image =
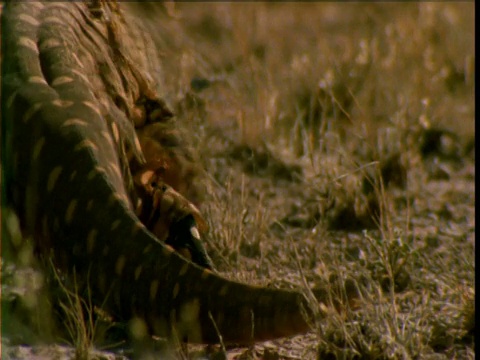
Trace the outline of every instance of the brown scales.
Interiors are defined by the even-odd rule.
[[[206,252],[205,247],[201,240],[201,234],[204,235],[208,231],[208,226],[197,207],[176,191],[152,170],[146,169],[133,176],[136,191],[138,196],[136,213],[141,222],[161,241],[172,247],[184,257],[201,266],[213,270],[213,264]]]
[[[2,12],[2,29],[4,36],[2,99],[3,132],[6,137],[3,150],[8,203],[17,211],[25,234],[34,234],[38,247],[68,274],[75,273],[83,286],[91,289],[94,303],[120,320],[127,321],[135,318],[144,323],[152,335],[178,337],[181,341],[217,343],[221,334],[224,342],[246,343],[305,332],[310,329],[303,315],[308,309],[306,298],[298,292],[252,286],[228,280],[185,259],[159,240],[167,230],[161,220],[148,229],[138,219],[137,199],[155,201],[156,197],[172,193],[176,208],[193,215],[202,228],[201,215],[180,193],[194,200],[196,192],[184,179],[188,171],[188,155],[172,158],[170,151],[158,150],[159,139],[168,139],[168,132],[162,132],[163,121],[171,115],[154,90],[158,63],[152,40],[111,2],[96,2],[95,17],[84,3],[41,3],[7,2]],[[179,192],[160,187],[161,181],[176,188]],[[154,175],[145,181],[137,180],[149,171]],[[163,206],[159,198],[155,206]]]
[[[156,176],[172,187],[186,198],[198,206],[202,200],[202,189],[200,184],[199,177],[200,169],[196,163],[191,150],[187,147],[182,138],[182,134],[174,127],[174,123],[166,121],[149,124],[137,130],[137,135],[145,158],[145,162],[140,164],[132,154],[130,156],[130,168],[133,174],[141,173],[148,170],[152,170]]]

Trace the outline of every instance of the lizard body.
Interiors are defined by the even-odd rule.
[[[84,2],[12,2],[5,3],[2,15],[3,76],[2,81],[2,120],[4,177],[6,184],[5,199],[18,213],[24,232],[33,235],[43,255],[51,257],[55,265],[89,287],[95,303],[120,320],[141,319],[151,334],[168,337],[177,336],[182,342],[219,343],[219,333],[225,342],[247,343],[305,332],[310,330],[302,311],[308,306],[305,297],[299,292],[254,286],[228,280],[187,260],[158,239],[138,218],[131,195],[134,184],[125,153],[132,151],[141,164],[143,156],[134,125],[148,123],[169,115],[156,91],[154,79],[158,64],[152,56],[152,42],[114,3],[100,2],[104,16],[94,16]]]

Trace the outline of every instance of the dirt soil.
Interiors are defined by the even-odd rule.
[[[164,64],[161,92],[173,109],[204,170],[205,195],[200,208],[211,227],[205,241],[216,268],[227,277],[247,282],[306,291],[313,286],[325,286],[331,299],[350,294],[349,287],[337,286],[347,281],[359,296],[354,307],[311,304],[321,315],[309,334],[258,344],[250,348],[178,347],[158,341],[151,358],[199,359],[474,359],[475,322],[475,206],[474,3],[439,2],[431,3],[197,3],[122,4],[125,10],[136,13],[153,33]],[[21,359],[74,358],[74,348],[56,346],[48,356],[40,355],[45,347],[25,346],[4,328],[2,356],[6,359]],[[2,291],[8,291],[21,276],[16,265],[2,257]],[[92,353],[90,358],[117,359],[133,356],[131,348]],[[9,210],[2,209],[2,218],[6,218]],[[29,297],[15,292],[15,298]]]

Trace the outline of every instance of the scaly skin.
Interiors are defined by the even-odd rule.
[[[178,252],[188,259],[201,266],[213,270],[214,266],[206,251],[200,235],[205,235],[208,230],[208,225],[198,209],[190,200],[199,203],[201,191],[198,186],[199,182],[197,176],[200,171],[191,152],[183,141],[178,129],[174,128],[172,123],[157,122],[142,127],[136,131],[146,161],[142,164],[136,160],[133,153],[128,153],[129,165],[133,178],[136,202],[136,214],[142,223],[160,240],[171,246]]]
[[[213,271],[214,267],[201,240],[200,232],[204,235],[208,229],[208,226],[197,208],[183,196],[166,183],[152,170],[147,170],[138,173],[134,177],[134,182],[138,195],[136,214],[142,223],[160,240],[171,246],[178,252],[188,259],[199,265]]]
[[[147,171],[153,171],[157,179],[160,179],[197,206],[201,203],[204,190],[198,180],[201,169],[193,154],[183,139],[183,135],[178,128],[174,127],[175,123],[166,121],[145,125],[136,131],[143,154],[145,159],[145,163],[140,163],[132,152],[127,154],[131,171],[135,175],[144,173]]]
[[[307,308],[305,297],[298,292],[257,287],[228,280],[188,261],[156,238],[137,218],[131,198],[133,183],[125,154],[132,150],[141,163],[143,156],[133,125],[157,121],[168,115],[156,93],[154,81],[157,65],[151,40],[111,3],[102,3],[103,12],[92,13],[84,3],[51,3],[7,2],[2,13],[3,50],[2,119],[4,177],[6,184],[5,201],[18,212],[24,232],[34,235],[37,245],[44,255],[52,258],[56,266],[90,288],[94,303],[120,320],[141,319],[151,333],[160,336],[175,336],[185,342],[217,343],[219,339],[213,320],[225,342],[247,343],[305,332],[310,329],[302,315],[302,308]]]

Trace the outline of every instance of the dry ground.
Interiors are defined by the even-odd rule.
[[[250,349],[227,349],[227,353],[203,348],[172,348],[168,352],[173,358],[286,359],[474,359],[475,180],[474,71],[474,3],[436,3],[321,3],[299,4],[277,3],[194,3],[127,5],[129,11],[136,11],[155,35],[164,63],[164,96],[176,110],[178,125],[188,130],[187,135],[205,169],[205,198],[201,209],[211,225],[206,244],[218,269],[230,278],[273,286],[303,288],[331,283],[331,296],[337,296],[336,280],[350,279],[362,295],[358,311],[318,309],[325,314],[308,335],[256,345]]]

